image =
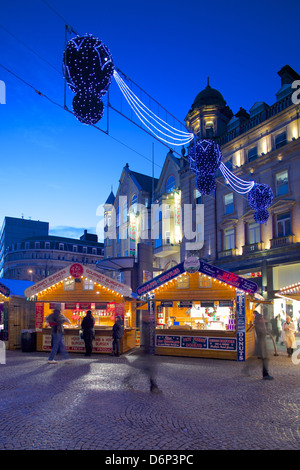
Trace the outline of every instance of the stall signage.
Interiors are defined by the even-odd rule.
[[[185,264],[181,263],[176,266],[172,268],[171,268],[160,275],[138,287],[137,292],[138,295],[142,295],[147,293],[165,283],[166,282],[175,278],[179,275],[184,273],[185,272],[184,265]]]
[[[258,287],[256,283],[243,278],[237,275],[211,265],[201,260],[200,261],[200,266],[199,271],[204,274],[208,275],[214,278],[222,281],[237,288],[250,293],[253,294],[256,292]]]
[[[189,273],[193,273],[199,271],[200,266],[200,262],[198,258],[194,257],[188,257],[184,262],[184,267],[185,271]]]
[[[183,336],[181,339],[181,347],[183,348],[202,349],[207,349],[207,337],[199,337]]]
[[[237,360],[240,361],[245,361],[245,292],[241,291],[242,290],[237,290],[236,297],[236,325],[238,345],[238,349]]]
[[[0,283],[0,293],[4,295],[5,297],[9,297],[10,295],[10,289],[4,285],[5,284]]]
[[[71,310],[76,309],[77,305],[76,303],[65,303],[65,309],[67,310]]]
[[[214,306],[214,301],[201,301],[201,307],[204,308],[214,308],[215,304]]]
[[[180,301],[179,303],[179,307],[182,308],[192,308],[193,304],[193,302],[191,301]]]
[[[170,335],[156,335],[156,346],[159,347],[180,347],[180,336]]]
[[[81,278],[79,277],[83,276],[84,269],[82,265],[78,263],[76,263],[70,266],[70,275],[74,278]]]
[[[111,353],[112,351],[112,338],[109,336],[96,336],[96,337],[93,343],[93,351],[97,352],[106,353]]]
[[[209,342],[208,345],[208,349],[217,350],[221,350],[236,351],[236,338],[223,338],[219,337],[213,338],[209,337],[211,338],[208,338]]]
[[[35,331],[37,332],[41,332],[43,327],[44,315],[44,303],[40,302],[36,302],[35,307]]]
[[[174,348],[197,349],[215,350],[232,351],[237,351],[237,339],[235,338],[210,337],[204,336],[188,336],[166,335],[156,335],[156,347],[170,347]]]
[[[40,292],[68,278],[70,275],[76,279],[80,279],[82,275],[83,276],[103,286],[115,291],[122,295],[127,296],[131,295],[132,291],[130,287],[89,268],[85,266],[78,263],[74,263],[74,264],[61,270],[31,286],[25,289],[25,296],[29,298],[36,295]]]
[[[173,301],[162,301],[161,303],[161,307],[173,307]]]
[[[242,290],[251,294],[254,294],[258,288],[257,284],[251,280],[245,279],[235,274],[209,264],[200,259],[192,257],[188,259],[151,280],[143,284],[137,288],[137,294],[140,295],[146,294],[163,284],[175,278],[181,274],[191,271],[195,272],[196,266],[198,266],[197,271],[224,282],[229,285]]]
[[[238,344],[237,359],[240,363],[241,362],[245,361],[245,332],[237,332],[237,342]]]

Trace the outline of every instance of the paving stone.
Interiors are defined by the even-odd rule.
[[[232,361],[208,359],[156,356],[158,385],[164,392],[159,395],[151,395],[145,374],[136,366],[134,354],[127,354],[117,358],[104,355],[93,355],[90,359],[78,354],[72,354],[72,363],[47,364],[47,353],[24,353],[20,351],[7,351],[6,365],[0,364],[0,449],[52,450],[179,450],[183,451],[224,449],[229,450],[273,450],[277,449],[298,450],[300,445],[300,365],[294,365],[283,347],[278,346],[278,356],[271,356],[270,369],[274,381],[263,381],[261,377],[261,362],[257,359],[249,376],[243,375],[243,364]],[[125,378],[131,373],[131,387],[124,383]]]

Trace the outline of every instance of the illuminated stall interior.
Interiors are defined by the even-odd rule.
[[[36,331],[46,335],[50,335],[50,329],[45,318],[58,307],[62,314],[70,320],[70,324],[65,323],[64,328],[66,335],[66,345],[68,350],[68,343],[72,343],[69,349],[75,351],[83,351],[84,345],[79,336],[79,331],[83,318],[90,309],[95,319],[95,342],[102,336],[102,344],[105,336],[111,338],[114,323],[116,315],[120,315],[124,323],[123,352],[135,346],[135,305],[131,295],[131,288],[82,265],[76,265],[78,269],[74,272],[71,267],[63,270],[41,282],[34,285],[27,294],[31,299],[36,301]],[[109,352],[111,345],[107,339],[105,348],[95,345],[94,352]],[[38,345],[43,350],[49,348],[44,345],[50,342],[38,337]],[[68,339],[68,335],[74,337]]]
[[[238,360],[245,360],[253,353],[255,341],[253,324],[255,307],[258,302],[256,295],[257,285],[232,273],[227,272],[195,258],[190,258],[181,263],[139,287],[137,292],[146,302],[139,308],[154,312],[155,324],[155,353],[161,355],[171,355],[224,358]],[[192,269],[188,268],[191,259],[196,267]],[[241,332],[243,345],[241,349]],[[203,271],[211,272],[210,275]]]
[[[151,292],[154,296],[156,307],[156,329],[164,329],[209,330],[236,331],[236,288],[221,281],[198,272],[196,273],[184,273],[160,286]],[[246,319],[246,329],[250,327],[253,323],[253,315],[254,305],[252,296],[245,296],[248,304]]]

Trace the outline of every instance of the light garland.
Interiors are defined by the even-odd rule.
[[[249,192],[253,187],[255,183],[254,181],[250,181],[248,182],[243,180],[235,175],[227,168],[223,162],[222,161],[219,168],[222,173],[224,177],[228,182],[229,185],[237,192],[241,194],[244,194]]]
[[[255,211],[254,220],[259,223],[265,223],[269,216],[267,209],[272,202],[273,198],[272,190],[266,185],[259,185],[252,181],[244,181],[229,170],[222,161],[222,155],[219,145],[211,139],[197,139],[193,133],[179,130],[167,123],[147,107],[132,91],[114,68],[112,57],[107,47],[97,38],[91,35],[75,37],[69,41],[64,52],[63,69],[64,75],[70,88],[75,94],[73,101],[73,108],[74,114],[79,121],[86,124],[95,124],[102,118],[104,111],[104,105],[100,98],[107,92],[113,76],[119,88],[132,110],[145,127],[158,139],[172,146],[183,146],[190,143],[194,138],[194,145],[190,146],[188,158],[191,170],[196,176],[196,185],[201,194],[207,195],[216,189],[215,173],[219,169],[226,180],[235,192],[242,194],[248,193],[248,203]]]
[[[195,134],[179,130],[170,125],[160,118],[146,106],[142,102],[130,89],[115,70],[113,75],[120,89],[129,105],[139,119],[151,133],[168,144],[177,146],[181,146],[189,143],[194,137]],[[166,140],[163,136],[167,137],[170,140]]]

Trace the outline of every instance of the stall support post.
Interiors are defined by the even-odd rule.
[[[245,340],[246,342],[245,327],[245,292],[241,290],[236,290],[236,321],[237,343],[237,361],[241,362],[245,361],[246,351],[246,347]]]

